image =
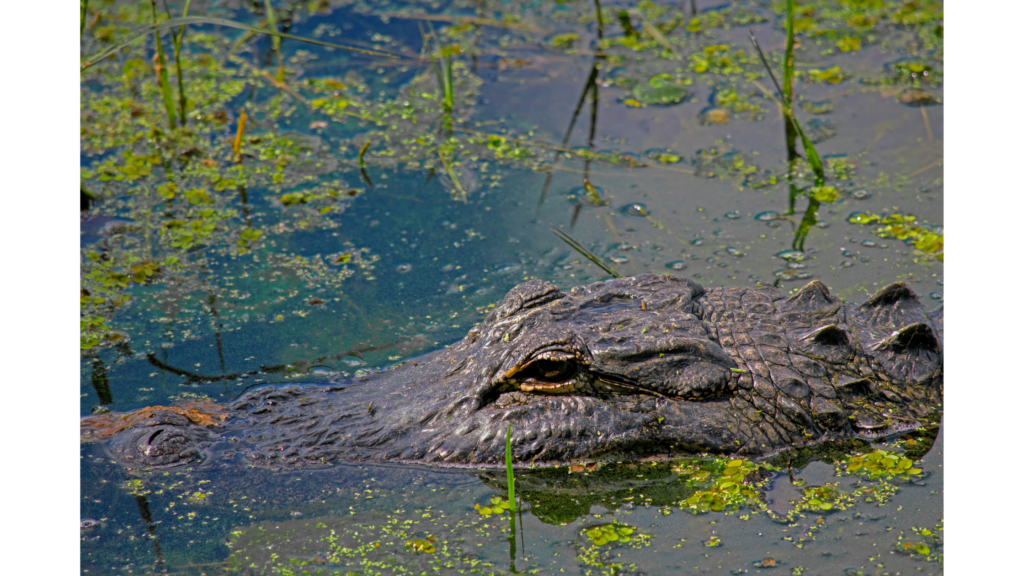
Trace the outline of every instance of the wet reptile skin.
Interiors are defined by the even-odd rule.
[[[199,426],[177,412],[161,411],[115,436],[106,446],[111,456],[132,467],[162,467],[205,462],[240,462],[273,467],[297,467],[339,461],[410,461],[444,465],[494,466],[504,464],[505,437],[510,423],[516,465],[546,465],[589,460],[624,460],[656,455],[711,453],[756,457],[858,435],[889,434],[914,427],[941,411],[943,370],[940,314],[926,314],[914,293],[903,283],[888,285],[856,308],[842,303],[815,280],[789,298],[770,287],[704,289],[692,279],[648,274],[590,284],[563,293],[547,281],[531,280],[512,289],[481,324],[452,346],[344,386],[265,387],[249,391],[227,406],[229,417],[221,426]]]

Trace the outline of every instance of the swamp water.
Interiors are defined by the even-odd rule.
[[[152,35],[82,72],[82,416],[179,403],[227,402],[254,385],[345,382],[361,371],[382,369],[459,340],[514,284],[539,277],[566,288],[608,276],[548,230],[558,226],[623,275],[654,272],[688,276],[707,286],[774,285],[786,293],[816,278],[850,303],[886,284],[905,280],[929,308],[942,300],[942,5],[930,2],[803,2],[796,13],[794,112],[826,164],[828,190],[815,189],[811,167],[799,160],[788,181],[783,115],[747,33],[749,25],[779,76],[785,41],[785,3],[692,3],[603,2],[600,24],[592,2],[273,2],[275,25],[293,35],[394,54],[390,60],[285,39],[277,55],[270,39],[223,27],[186,27],[178,57],[187,101],[171,127],[158,76]],[[492,500],[507,495],[503,472],[351,464],[288,473],[216,464],[134,474],[110,462],[98,444],[82,444],[82,573],[265,574],[491,573],[654,574],[692,573],[891,574],[942,573],[942,434],[931,427],[917,434],[831,453],[798,454],[764,463],[708,459],[517,471],[516,486],[523,510],[513,518]],[[128,29],[153,22],[149,3],[92,1],[82,41],[86,57],[129,38]],[[194,2],[189,13],[267,26],[264,3]],[[172,111],[180,105],[172,40],[162,31]],[[760,467],[769,479],[753,491],[730,479]],[[450,110],[443,86],[450,78]]]

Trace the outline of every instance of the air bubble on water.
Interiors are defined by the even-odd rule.
[[[725,214],[723,215],[727,218],[732,219],[738,219],[742,216],[741,215],[740,213],[736,211],[732,211]]]
[[[744,256],[746,254],[737,248],[731,246],[726,248],[726,251],[731,255],[738,257]]]
[[[629,215],[641,217],[647,217],[650,213],[645,205],[641,203],[633,203],[625,206],[621,209],[621,212],[626,215]]]
[[[617,264],[621,264],[625,263],[629,261],[628,258],[620,256],[610,256],[609,258],[612,262]]]
[[[407,263],[397,265],[395,269],[398,273],[409,273],[412,269],[412,265]]]
[[[774,211],[767,211],[759,213],[755,216],[755,220],[767,222],[779,219],[780,217],[779,213]]]
[[[849,257],[854,255],[854,253],[852,251],[848,250],[844,250],[841,252],[842,256],[844,256]]]
[[[80,521],[80,528],[85,531],[88,531],[94,529],[100,525],[99,521],[91,518],[87,518]]]
[[[865,200],[871,197],[870,193],[865,189],[860,189],[850,193],[854,198],[860,200]]]
[[[840,267],[841,268],[846,268],[854,266],[854,261],[845,260],[841,262]]]
[[[678,261],[674,261],[666,263],[666,267],[677,271],[681,271],[686,269],[686,263],[680,260]]]
[[[719,267],[723,267],[723,268],[728,266],[728,263],[724,262],[720,262],[716,265]]]
[[[941,300],[942,299],[942,295],[937,292],[933,292],[929,294],[930,298],[937,300]]]
[[[869,260],[870,259],[866,256],[862,256],[859,258],[861,262],[868,262]]]
[[[785,251],[778,252],[776,256],[788,261],[800,261],[805,259],[805,253],[800,251],[794,250],[783,250]]]
[[[701,238],[696,238],[691,241],[691,243],[695,246],[699,246],[703,244],[705,239]]]
[[[815,225],[818,227],[824,229],[828,228],[831,225],[826,221],[820,221]]]
[[[343,363],[351,367],[356,367],[365,365],[364,361],[358,358],[353,357],[349,357],[342,360]]]
[[[871,240],[865,240],[860,244],[866,247],[873,247],[877,246],[877,243]]]

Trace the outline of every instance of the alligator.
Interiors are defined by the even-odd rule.
[[[941,308],[927,314],[912,289],[900,282],[885,286],[857,307],[837,299],[817,280],[787,297],[771,286],[704,288],[693,280],[677,276],[648,274],[593,283],[564,292],[548,281],[531,280],[514,287],[464,339],[445,348],[342,385],[267,386],[249,390],[224,407],[221,420],[197,418],[180,409],[152,408],[108,439],[105,450],[118,461],[136,469],[237,461],[279,469],[346,461],[405,462],[488,468],[504,465],[508,435],[516,466],[541,466],[706,454],[759,458],[826,442],[902,434],[941,414],[943,369]]]

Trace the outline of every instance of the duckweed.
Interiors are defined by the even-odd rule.
[[[632,526],[612,523],[595,526],[583,532],[593,545],[604,546],[613,542],[628,543],[634,540],[632,536],[636,529]]]
[[[922,469],[914,467],[912,460],[898,454],[882,450],[877,450],[863,455],[849,457],[843,466],[847,472],[866,476],[873,481],[880,478],[887,479],[898,477],[905,479],[922,474]]]
[[[808,70],[803,77],[804,81],[820,83],[829,83],[833,84],[840,83],[849,76],[838,66],[834,66],[826,69],[816,69]]]
[[[492,515],[499,515],[508,511],[511,507],[509,501],[495,496],[489,500],[489,505],[482,506],[478,504],[474,505],[474,509],[478,511],[480,515],[486,518],[490,517]]]
[[[915,216],[896,213],[881,215],[876,215],[868,213],[855,212],[849,216],[848,222],[862,225],[883,224],[872,231],[881,238],[891,238],[911,242],[915,248],[926,254],[934,254],[937,259],[943,260],[944,235],[933,230],[914,224],[918,220]]]

